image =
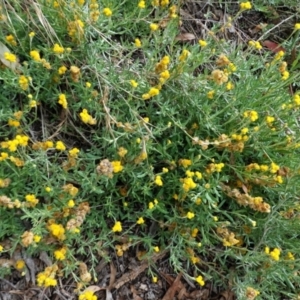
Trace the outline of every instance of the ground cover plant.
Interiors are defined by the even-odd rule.
[[[240,19],[253,11],[270,11],[270,5],[284,5],[277,1],[230,2],[231,16],[223,22],[200,23],[201,37],[181,30],[186,1],[157,0],[149,1],[75,1],[53,0],[18,1],[0,1],[0,58],[1,62],[0,127],[0,278],[11,278],[12,271],[22,276],[29,276],[28,258],[44,255],[44,265],[29,278],[35,285],[53,292],[61,280],[72,279],[74,295],[81,299],[97,299],[97,290],[88,288],[100,282],[95,267],[100,258],[110,259],[112,251],[119,257],[132,250],[140,260],[155,260],[156,255],[165,253],[175,273],[182,273],[185,279],[202,290],[209,283],[217,287],[230,286],[237,299],[299,299],[300,211],[299,187],[300,167],[299,110],[300,106],[299,79],[299,9],[297,2],[289,2],[295,10],[285,37],[272,47],[262,39],[245,39],[239,43],[223,38]],[[161,279],[155,263],[150,264],[147,274],[154,284]],[[275,24],[257,29],[266,38]],[[223,7],[230,4],[219,1],[214,4]],[[213,5],[203,0],[203,5]]]

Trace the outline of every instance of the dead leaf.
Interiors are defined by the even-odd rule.
[[[278,44],[278,43],[267,40],[262,42],[262,45],[267,48],[271,51],[275,53],[279,52],[280,51],[286,52],[284,51],[286,51],[283,47]]]
[[[182,285],[180,280],[182,276],[182,275],[180,272],[177,277],[164,296],[162,300],[173,300],[174,297],[177,291],[178,292],[180,289],[181,285]]]
[[[9,268],[14,265],[14,260],[10,259],[0,259],[0,267],[7,268]]]
[[[1,41],[0,44],[0,60],[4,65],[12,70],[15,70],[20,67],[18,60],[18,58],[16,62],[11,62],[5,59],[5,53],[11,53],[11,52]]]
[[[130,289],[133,295],[133,300],[144,300],[138,295],[137,291],[133,285],[132,286],[131,284]]]
[[[112,261],[110,264],[110,279],[108,289],[110,290],[113,285],[115,281],[116,275],[116,268],[113,263]]]
[[[195,35],[190,33],[182,33],[178,35],[177,35],[175,39],[175,40],[180,41],[188,41],[196,39]]]
[[[130,272],[127,273],[122,276],[113,284],[111,288],[119,289],[121,287],[128,282],[133,280],[148,267],[151,262],[153,263],[162,258],[167,254],[167,251],[163,251],[163,252],[157,254],[153,256],[149,262],[145,262],[141,265],[134,269]]]
[[[264,29],[268,24],[266,23],[261,23],[257,25],[252,29],[249,29],[249,31],[252,35],[256,34]]]
[[[105,290],[107,288],[102,288],[96,285],[92,285],[88,287],[82,292],[90,291],[94,293],[101,290]]]
[[[111,290],[106,289],[106,300],[114,300],[111,292],[109,291]]]
[[[222,297],[224,297],[224,299],[222,300],[232,300],[234,299],[234,295],[232,291],[228,290],[225,291],[221,293]]]
[[[201,299],[205,300],[209,299],[209,294],[210,294],[208,289],[204,289],[199,290],[196,290],[190,293],[189,297],[191,298],[189,299],[193,299],[197,300]]]

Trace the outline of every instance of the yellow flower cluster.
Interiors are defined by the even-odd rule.
[[[260,293],[259,291],[251,287],[247,287],[245,295],[247,300],[254,300]]]
[[[192,161],[188,159],[180,159],[178,162],[180,166],[184,166],[182,167],[186,168],[192,165]]]
[[[199,276],[195,278],[196,282],[201,286],[204,286],[205,284],[203,277],[200,275]]]
[[[252,8],[251,2],[247,1],[248,2],[241,2],[240,5],[240,9],[243,10],[248,10]]]
[[[160,92],[161,91],[157,88],[153,87],[151,87],[148,92],[142,95],[142,98],[145,100],[147,100],[153,97],[158,95]]]
[[[111,17],[112,15],[112,10],[111,9],[106,7],[106,8],[103,9],[103,14],[107,17]]]
[[[277,261],[281,258],[280,257],[281,252],[279,248],[274,248],[271,252],[269,247],[265,247],[265,253],[270,256],[273,260]]]
[[[17,46],[17,43],[15,37],[11,34],[9,35],[7,35],[6,38],[5,38],[8,43],[13,46]]]
[[[56,143],[56,147],[55,148],[60,151],[62,151],[66,150],[66,147],[62,141],[57,141]]]
[[[113,232],[121,232],[122,230],[122,225],[120,221],[119,221],[115,222],[115,223],[112,229]]]
[[[63,247],[59,249],[54,251],[54,255],[56,259],[57,260],[65,260],[66,257],[67,249],[66,247]]]
[[[156,175],[154,181],[155,184],[159,186],[163,186],[163,182],[161,176],[160,175]]]
[[[79,114],[81,119],[83,123],[91,125],[95,125],[96,123],[96,119],[91,116],[88,112],[87,109],[83,109],[81,113]]]
[[[19,78],[19,84],[21,89],[23,90],[27,90],[29,86],[29,82],[31,81],[31,77],[27,77],[23,75],[22,74]]]
[[[4,54],[4,58],[9,62],[13,63],[17,61],[17,56],[9,52],[5,52]]]
[[[152,203],[152,200],[150,203],[149,201],[148,207],[150,210],[153,209],[157,204],[158,206],[158,200],[156,199],[154,199]]]
[[[54,43],[53,49],[52,49],[54,53],[59,55],[64,53],[65,51],[64,47],[63,47],[56,43],[55,45]]]
[[[79,300],[97,300],[97,296],[93,294],[95,293],[92,291],[86,291],[82,293],[79,296]]]
[[[39,202],[39,200],[34,196],[36,195],[30,194],[29,194],[25,196],[26,201],[28,202],[30,207],[35,207]]]
[[[235,237],[235,233],[232,232],[225,227],[218,227],[216,231],[219,236],[222,237],[223,246],[227,247],[231,247],[240,243],[240,241]]]
[[[211,163],[207,166],[206,170],[206,173],[210,174],[211,173],[216,172],[220,173],[225,165],[223,164],[225,163]]]
[[[79,19],[77,19],[77,20],[69,22],[68,27],[68,33],[70,37],[71,37],[73,41],[79,41],[83,40],[84,30],[84,26],[85,26],[83,22]]]
[[[279,67],[279,70],[282,76],[281,79],[285,81],[286,80],[289,78],[289,72],[287,70],[287,62],[283,61]]]
[[[179,59],[180,62],[182,62],[186,61],[188,57],[190,54],[190,52],[188,50],[184,49],[180,55],[178,59]]]
[[[258,49],[256,50],[261,50],[262,48],[262,46],[259,41],[255,41],[251,40],[248,42],[248,45],[252,47],[253,48]]]
[[[52,224],[48,225],[48,229],[51,234],[59,240],[61,241],[65,240],[65,230],[62,224],[57,224],[53,222]]]
[[[58,270],[58,266],[56,265],[51,265],[53,266],[49,266],[43,271],[45,272],[38,273],[37,278],[38,287],[39,286],[48,287],[57,285],[57,281],[55,278],[56,274]]]
[[[66,100],[66,95],[64,94],[60,94],[58,99],[58,103],[65,109],[67,109],[68,105],[67,98]]]
[[[111,164],[113,168],[113,172],[116,173],[118,173],[122,171],[124,167],[122,166],[121,161],[112,161]]]
[[[29,137],[24,135],[16,135],[16,137],[12,140],[5,141],[0,143],[1,147],[2,148],[7,149],[12,152],[14,152],[16,151],[18,146],[22,146],[25,147],[28,145]]]
[[[257,112],[254,110],[250,110],[252,111],[245,111],[243,114],[243,115],[245,118],[249,118],[252,122],[256,121],[258,118],[259,117]]]
[[[157,7],[159,6],[164,7],[169,5],[169,0],[153,0],[152,3],[153,6],[157,6]]]
[[[180,180],[182,184],[183,189],[187,192],[192,189],[196,188],[197,184],[195,183],[191,177],[187,177],[185,178],[181,178]]]

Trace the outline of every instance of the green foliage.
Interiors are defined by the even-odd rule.
[[[284,62],[285,53],[265,53],[258,41],[236,47],[218,37],[219,32],[206,32],[206,38],[196,43],[182,43],[175,38],[179,33],[179,0],[159,7],[148,4],[142,9],[130,0],[115,5],[113,1],[90,1],[82,6],[79,1],[46,1],[38,0],[26,11],[18,0],[2,6],[0,39],[19,60],[16,70],[6,65],[14,59],[1,52],[3,89],[0,99],[3,108],[0,112],[1,129],[0,172],[0,235],[1,255],[9,260],[17,245],[33,256],[45,250],[54,263],[36,276],[38,285],[47,287],[56,285],[57,272],[62,270],[65,276],[73,276],[81,288],[89,285],[99,256],[109,258],[108,249],[115,249],[118,256],[138,245],[145,256],[151,258],[155,252],[168,250],[174,270],[185,273],[202,286],[206,280],[220,287],[231,284],[239,299],[278,299],[284,297],[295,297],[299,286],[298,274],[300,249],[299,198],[299,119],[300,97],[291,85],[299,80],[299,73]],[[91,258],[88,270],[83,267],[81,260],[84,255]],[[298,33],[295,29],[287,43],[295,44]]]

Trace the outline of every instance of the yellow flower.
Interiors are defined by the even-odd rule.
[[[60,68],[59,66],[58,73],[60,75],[62,75],[66,73],[67,69],[65,66],[61,66]]]
[[[69,155],[72,157],[77,157],[77,156],[80,151],[78,148],[74,148],[70,150],[69,151]]]
[[[155,205],[154,204],[153,202],[149,202],[148,207],[149,209],[153,209]]]
[[[75,201],[72,199],[68,201],[67,205],[69,208],[73,208],[75,205]]]
[[[122,166],[121,161],[112,161],[111,164],[113,168],[113,172],[116,173],[118,173],[122,171],[124,167]]]
[[[209,99],[213,99],[214,97],[215,91],[213,90],[209,91],[207,94],[207,98]]]
[[[29,35],[30,38],[33,38],[35,36],[35,32],[30,32]]]
[[[192,164],[192,161],[188,159],[180,159],[179,161],[179,165],[184,166],[182,167],[186,168]]]
[[[270,172],[273,174],[277,172],[280,168],[278,165],[273,162],[272,161],[270,168]]]
[[[36,195],[30,194],[29,194],[25,196],[26,201],[31,204],[29,205],[33,207],[38,204],[39,200],[34,196]]]
[[[186,215],[187,218],[190,219],[194,218],[195,216],[195,214],[191,212],[188,212]]]
[[[54,255],[57,261],[58,260],[65,260],[66,256],[67,249],[64,247],[63,247],[59,249],[55,251],[54,250]]]
[[[179,61],[183,62],[184,61],[185,61],[190,54],[190,52],[188,50],[184,49],[179,57]]]
[[[86,82],[85,84],[87,88],[90,88],[91,87],[91,83],[90,82]]]
[[[168,173],[169,172],[168,168],[163,167],[162,170],[163,173]]]
[[[140,225],[145,223],[145,222],[143,218],[144,217],[140,217],[137,221],[136,223]]]
[[[280,253],[281,253],[280,249],[276,248],[274,248],[269,254],[272,259],[276,261],[278,261],[280,258]]]
[[[60,151],[62,151],[66,150],[66,147],[62,141],[57,141],[56,143],[56,147],[55,148]]]
[[[112,10],[108,8],[104,8],[103,10],[103,14],[108,17],[112,16]]]
[[[38,235],[34,235],[33,239],[35,243],[39,243],[42,237]]]
[[[152,248],[154,249],[153,250],[157,253],[161,250],[158,248],[160,247],[156,246]]]
[[[60,94],[59,96],[58,103],[65,109],[67,109],[68,105],[67,100],[65,94]]]
[[[250,300],[254,300],[260,293],[259,291],[251,287],[247,287],[246,292],[246,298]]]
[[[9,119],[8,121],[8,125],[12,127],[19,127],[20,126],[20,122],[16,120]]]
[[[248,10],[252,8],[252,6],[250,2],[248,1],[246,2],[244,2],[240,3],[240,9],[243,10]]]
[[[300,30],[300,23],[296,23],[294,26],[294,30]]]
[[[35,100],[30,100],[29,105],[30,108],[34,108],[37,107],[37,101]]]
[[[135,46],[138,48],[140,48],[142,45],[141,41],[139,40],[141,39],[136,38],[134,42]]]
[[[4,57],[7,61],[12,62],[12,63],[17,61],[17,59],[16,55],[13,54],[8,52],[5,52],[4,55]]]
[[[25,77],[27,76],[21,75],[19,78],[19,84],[21,88],[21,89],[26,90],[27,90],[29,85],[29,80]]]
[[[13,46],[17,46],[17,43],[14,36],[10,34],[11,35],[6,36],[6,41]]]
[[[154,23],[151,23],[149,26],[152,32],[153,31],[157,31],[159,29],[159,25]]]
[[[157,283],[158,279],[158,277],[157,276],[153,276],[152,278],[152,282],[155,283]]]
[[[126,153],[127,155],[128,150],[123,147],[120,147],[118,150],[118,155],[121,157],[125,157]]]
[[[64,240],[65,238],[65,231],[64,227],[60,224],[52,223],[54,224],[49,225],[48,229],[52,235],[56,237],[61,240]]]
[[[205,283],[202,276],[200,274],[196,279],[195,277],[196,282],[201,286],[204,286],[205,284]]]
[[[205,41],[200,39],[198,42],[201,47],[206,47],[207,46],[207,42]]]
[[[97,296],[93,294],[95,293],[92,291],[86,291],[82,293],[79,296],[79,300],[97,300]]]
[[[184,191],[188,192],[191,188],[192,189],[196,188],[197,184],[194,182],[192,178],[188,177],[184,178],[179,180],[182,182],[182,186],[184,190]]]
[[[22,259],[18,260],[15,262],[15,267],[17,270],[21,270],[24,269],[25,265],[25,264],[24,260],[20,260]]]
[[[41,60],[39,52],[36,50],[32,50],[31,52],[30,50],[30,55],[32,59],[36,61],[40,61]]]
[[[65,50],[63,47],[56,43],[56,45],[55,43],[53,48],[54,49],[52,49],[55,54],[63,54]]]
[[[138,7],[142,9],[146,7],[146,5],[145,1],[139,1],[138,6]]]
[[[136,88],[138,85],[138,83],[134,80],[130,80],[130,83],[132,87]]]
[[[154,181],[156,185],[161,186],[163,186],[163,182],[160,175],[158,175],[156,176]]]
[[[112,229],[113,232],[121,232],[122,230],[122,225],[120,221],[119,221],[115,222],[115,223]]]
[[[0,253],[3,252],[4,248],[0,243]]]
[[[228,82],[226,86],[226,90],[229,90],[227,91],[234,89],[234,86],[232,82]]]

